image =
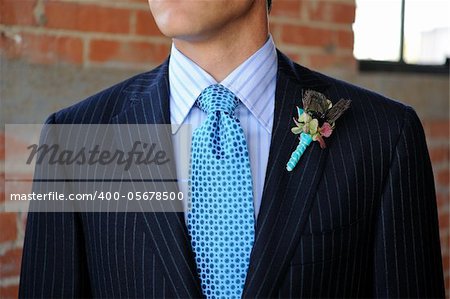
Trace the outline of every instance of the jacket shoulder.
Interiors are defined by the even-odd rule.
[[[329,85],[328,92],[331,97],[337,97],[335,100],[339,98],[346,98],[352,100],[352,108],[355,109],[375,110],[380,112],[384,111],[391,116],[405,115],[406,110],[413,109],[399,100],[390,98],[387,96],[377,92],[340,79],[329,76],[315,71],[311,71],[319,78]]]
[[[310,77],[315,77],[314,81],[319,82],[326,87],[323,93],[335,103],[340,99],[348,99],[352,101],[350,108],[337,122],[337,133],[347,134],[351,136],[358,131],[363,135],[370,135],[374,143],[377,139],[381,147],[387,147],[395,145],[404,130],[410,127],[414,127],[421,132],[423,131],[421,122],[416,112],[413,108],[406,104],[371,90],[356,85],[306,68],[294,63],[294,68],[298,74],[297,77],[301,82],[301,74],[308,73]]]
[[[134,92],[141,92],[153,84],[162,73],[164,64],[150,71],[138,74],[121,82],[117,83],[86,98],[75,104],[60,110],[54,113],[47,118],[46,123],[63,124],[108,124],[114,116],[121,112]]]

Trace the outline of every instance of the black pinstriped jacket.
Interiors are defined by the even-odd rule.
[[[413,109],[372,92],[312,71],[296,64],[278,51],[278,69],[273,130],[261,209],[257,221],[255,240],[243,294],[244,298],[290,297],[444,297],[444,292],[435,193],[432,170],[421,123]],[[199,281],[182,213],[36,213],[28,216],[20,282],[20,297],[143,297],[147,298],[168,297],[192,298],[201,296]],[[131,123],[169,123],[168,60],[156,69],[136,76],[103,91],[73,106],[53,114],[47,123],[64,124]],[[327,141],[328,148],[322,150],[316,142],[309,146],[294,171],[286,172],[285,165],[298,140],[290,131],[302,91],[310,88],[323,93],[334,102],[341,98],[352,99],[352,106],[338,121],[336,130]]]

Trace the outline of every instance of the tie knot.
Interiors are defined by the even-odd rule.
[[[204,89],[196,101],[199,108],[207,113],[207,114],[216,112],[217,111],[222,111],[231,114],[233,113],[239,102],[238,98],[228,89],[224,86],[220,84],[211,85]]]

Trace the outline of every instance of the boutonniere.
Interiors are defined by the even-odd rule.
[[[299,134],[299,143],[287,164],[286,168],[288,171],[292,171],[307,147],[313,141],[318,141],[322,149],[326,147],[324,139],[331,135],[335,128],[335,122],[350,106],[351,100],[340,99],[335,105],[321,93],[311,90],[306,90],[302,100],[304,109],[297,107],[298,117],[294,119],[296,126],[291,129],[292,133]]]

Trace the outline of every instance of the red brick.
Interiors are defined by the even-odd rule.
[[[142,35],[159,36],[163,36],[159,29],[158,28],[150,11],[146,11],[140,10],[136,12],[136,26],[135,30],[136,34]]]
[[[130,28],[130,10],[126,9],[106,7],[89,4],[84,4],[64,2],[54,1],[48,1],[45,6],[45,13],[47,21],[46,26],[50,28],[67,29],[71,30],[100,32],[119,33],[128,33]]]
[[[449,194],[445,194],[445,193],[438,192],[436,195],[436,197],[438,209],[441,209],[447,205],[450,201],[450,199]]]
[[[118,1],[126,3],[128,2],[139,3],[148,5],[148,0],[116,0]]]
[[[22,253],[22,248],[17,248],[15,249],[9,250],[0,256],[0,279],[4,279],[5,278],[18,276],[20,273],[20,269]]]
[[[90,44],[90,54],[89,58],[91,61],[104,63],[105,62],[122,62],[134,64],[143,64],[147,63],[152,64],[161,62],[168,57],[169,51],[169,44],[155,44],[144,42],[124,42],[100,40],[93,40]]]
[[[355,14],[355,4],[338,3],[334,2],[327,0],[329,1],[306,1],[305,9],[307,8],[309,20],[318,21],[323,21],[333,23],[347,24],[351,24],[354,22]]]
[[[315,69],[323,69],[331,67],[335,65],[336,63],[336,57],[337,56],[333,55],[313,54],[309,56],[309,62],[308,66]]]
[[[423,123],[426,136],[431,137],[440,137],[449,138],[449,134],[450,130],[449,131],[450,121],[448,120],[428,120]]]
[[[29,144],[28,140],[24,140],[24,138],[17,138],[13,132],[9,131],[9,132],[4,134],[0,132],[0,160],[4,160],[6,155],[8,155],[8,158],[15,156],[22,156],[26,155],[28,158],[29,152],[28,148]]]
[[[17,58],[24,57],[29,61],[35,63],[47,64],[51,63],[66,62],[77,64],[82,63],[83,57],[83,43],[81,39],[73,37],[63,36],[40,35],[30,34],[20,34],[21,42],[17,43],[11,38],[2,37],[2,47],[5,51],[6,56],[10,58]]]
[[[445,233],[445,230],[441,229],[440,230],[440,241],[441,249],[444,254],[448,254],[448,250],[450,243],[449,241],[450,237],[448,233]]]
[[[442,260],[444,267],[444,268],[448,268],[450,265],[450,256],[447,254],[446,254],[442,256]]]
[[[283,24],[282,29],[281,38],[283,42],[290,44],[295,44],[303,46],[310,46],[333,47],[349,48],[350,50],[353,46],[353,34],[351,31],[337,30],[333,30],[314,27],[306,26],[298,26],[290,24]]]
[[[445,298],[449,298],[450,296],[450,275],[446,275],[445,279],[445,283],[446,295],[447,297]],[[448,268],[447,269],[448,271]]]
[[[0,226],[1,230],[0,239],[0,243],[15,240],[17,237],[16,213],[7,213],[1,212],[0,215]]]
[[[439,225],[440,229],[444,230],[445,229],[450,228],[450,214],[447,207],[446,208],[447,211],[445,211],[439,210]]]
[[[445,292],[446,295],[445,298],[450,298],[450,275],[448,271],[449,267],[448,269],[444,270],[444,278]],[[447,272],[445,272],[446,270],[447,270]]]
[[[449,174],[449,169],[444,169],[437,172],[437,174],[436,179],[438,183],[443,185],[444,186],[449,186],[450,175]]]
[[[27,220],[27,218],[28,214],[26,213],[22,213],[18,216],[20,217],[20,222],[19,226],[21,226],[21,228],[25,231]]]
[[[354,35],[352,31],[348,31],[340,30],[341,31],[337,31],[337,43],[339,47],[339,48],[352,49],[353,49],[354,43]]]
[[[325,46],[331,42],[331,31],[317,28],[303,26],[299,26],[288,24],[282,25],[282,31],[281,38],[283,42],[305,46]]]
[[[430,157],[433,164],[441,162],[445,162],[449,161],[450,152],[449,149],[448,145],[444,146],[434,148],[430,148],[429,151]]]
[[[2,171],[0,174],[0,204],[4,202],[5,198],[5,175]]]
[[[1,24],[12,25],[33,25],[36,23],[35,21],[33,12],[36,0],[20,0],[22,1],[14,0],[1,0],[0,5],[0,20]]]
[[[275,16],[290,17],[299,17],[300,15],[302,1],[296,0],[277,0],[272,3],[272,8],[270,14],[271,15]]]
[[[331,54],[311,54],[309,57],[309,67],[316,69],[337,68],[337,67],[350,69],[354,67],[355,63],[355,60],[353,56],[339,56]]]
[[[10,286],[0,287],[0,298],[7,299],[19,298],[18,297],[18,285],[14,285]]]

